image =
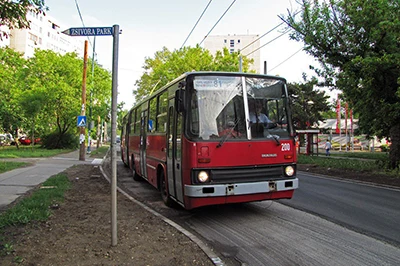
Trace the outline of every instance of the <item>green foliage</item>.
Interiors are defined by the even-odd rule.
[[[48,9],[44,4],[44,0],[19,0],[9,1],[5,0],[0,2],[0,26],[6,26],[10,29],[16,28],[21,29],[25,28],[29,28],[31,22],[26,18],[26,14],[30,11],[37,13],[43,13]],[[0,40],[2,40],[3,36],[8,37],[7,33],[0,29]]]
[[[50,206],[63,202],[64,192],[70,188],[71,184],[66,175],[62,174],[58,174],[50,178],[42,184],[42,188],[34,192],[31,196],[20,201],[17,205],[1,214],[0,217],[0,229],[8,226],[28,223],[32,221],[45,221],[51,214]]]
[[[0,158],[27,158],[48,157],[53,156],[62,153],[73,151],[73,150],[58,149],[50,150],[34,145],[36,146],[20,146],[18,149],[16,146],[12,146],[4,147],[0,149]],[[8,165],[11,162],[7,162]]]
[[[145,72],[135,84],[138,89],[132,93],[134,93],[136,102],[138,102],[142,99],[181,75],[186,72],[197,71],[239,71],[239,53],[230,53],[226,48],[222,51],[218,51],[214,58],[209,51],[204,49],[199,46],[193,47],[187,47],[171,52],[165,46],[162,50],[155,53],[154,58],[146,58],[143,68]],[[249,65],[252,61],[244,57],[242,62],[244,72],[249,72]]]
[[[297,129],[304,129],[309,128],[313,125],[324,119],[322,113],[330,110],[330,105],[328,102],[329,97],[323,92],[318,91],[314,89],[318,82],[314,77],[311,81],[306,81],[302,84],[298,83],[288,84],[288,90],[292,111],[292,116],[294,127]]]
[[[317,74],[325,79],[325,85],[331,86],[343,91],[342,97],[359,116],[358,126],[362,132],[368,135],[375,135],[380,138],[387,137],[392,141],[390,156],[392,168],[398,167],[400,162],[400,106],[400,92],[399,88],[400,78],[400,48],[399,44],[400,21],[400,2],[396,0],[337,0],[325,1],[301,0],[301,6],[300,19],[294,14],[289,13],[287,17],[281,17],[294,32],[290,37],[295,40],[304,42],[306,51],[320,62],[321,68],[314,68]]]
[[[61,136],[66,133],[76,134],[76,118],[81,112],[82,90],[82,70],[83,62],[74,52],[63,55],[47,50],[36,50],[34,57],[27,60],[23,59],[22,55],[8,48],[0,48],[0,95],[0,120],[3,131],[15,134],[17,130],[23,128],[24,132],[31,137],[42,137],[50,132],[57,132]],[[93,69],[89,67],[87,86],[87,108],[88,121],[98,121],[97,117],[107,118],[110,112],[111,92],[111,74],[94,62]]]
[[[75,134],[67,133],[53,132],[43,137],[42,142],[42,146],[47,149],[74,149],[78,148],[79,144],[79,139],[77,135]]]
[[[0,48],[0,96],[0,118],[1,128],[6,132],[13,133],[23,123],[24,119],[21,113],[21,108],[18,102],[18,89],[22,86],[23,82],[22,74],[24,65],[26,64],[26,60],[21,56],[23,55],[7,47],[4,48]]]

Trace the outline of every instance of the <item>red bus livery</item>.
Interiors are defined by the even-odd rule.
[[[257,74],[217,72],[191,72],[184,74],[135,105],[124,118],[121,136],[121,156],[124,164],[131,169],[135,180],[144,179],[160,190],[164,203],[170,207],[174,201],[187,209],[210,205],[291,198],[298,185],[296,174],[296,152],[286,82],[283,78]]]

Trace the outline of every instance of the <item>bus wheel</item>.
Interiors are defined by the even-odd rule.
[[[169,207],[173,207],[173,202],[169,195],[169,194],[168,190],[165,176],[163,170],[160,175],[160,190],[162,199],[165,205]]]
[[[141,181],[142,179],[137,173],[135,169],[134,159],[132,156],[132,169],[133,179],[136,181]]]

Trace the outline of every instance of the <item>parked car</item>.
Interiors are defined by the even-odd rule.
[[[24,136],[23,136],[19,138],[19,141],[21,145],[30,145],[31,143],[31,138]],[[33,144],[37,145],[35,144],[39,144],[41,143],[41,139],[39,138],[35,138],[34,142],[35,141],[36,142]]]
[[[0,144],[1,146],[10,145],[15,145],[15,141],[13,137],[10,133],[6,133],[4,134],[0,134]]]

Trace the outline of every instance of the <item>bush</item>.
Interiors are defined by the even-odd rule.
[[[43,138],[42,141],[42,147],[46,148],[47,149],[75,149],[79,147],[79,137],[70,133],[61,134],[57,132],[53,132],[55,133],[51,133]]]
[[[380,147],[381,151],[384,152],[389,152],[390,146],[387,144],[382,144]]]

